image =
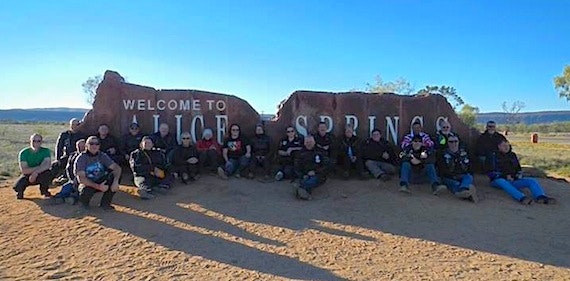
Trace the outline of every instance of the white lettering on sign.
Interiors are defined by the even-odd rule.
[[[295,128],[298,133],[304,137],[308,135],[308,132],[306,128],[307,124],[307,117],[303,115],[301,115],[297,117],[295,121]],[[303,124],[301,124],[301,121],[303,121]]]
[[[180,140],[181,130],[181,121],[182,115],[175,115],[176,123],[176,137],[178,144],[181,144],[181,138]]]
[[[217,139],[219,144],[222,144],[223,142],[223,137],[226,131],[226,128],[228,121],[227,115],[216,115],[216,125]]]
[[[345,115],[346,125],[352,125],[353,130],[353,134],[356,135],[357,133],[358,124],[358,120],[356,116],[354,115]]]
[[[158,132],[159,124],[159,119],[160,115],[153,115],[153,123],[154,127],[153,132]]]
[[[190,130],[193,142],[196,143],[197,141],[197,136],[196,138],[197,133],[196,128],[196,123],[199,119],[200,120],[200,124],[203,131],[204,125],[204,120],[203,115],[197,115],[195,116],[194,116],[191,122],[191,130]]]
[[[399,120],[399,116],[395,116],[393,117],[394,121],[388,116],[385,117],[386,121],[386,138],[387,140],[390,135],[394,144],[398,144],[398,134]]]
[[[183,111],[189,111],[190,109],[190,100],[180,100],[180,110]]]
[[[193,100],[192,103],[192,110],[198,111],[202,110],[199,108],[201,108],[200,101],[198,100]]]
[[[203,111],[201,100],[197,99],[177,100],[168,100],[160,99],[155,101],[147,99],[126,99],[122,101],[123,108],[126,110],[149,111],[153,111],[157,110],[161,111],[168,110],[175,111],[173,110],[186,111]],[[222,112],[227,109],[226,101],[222,100],[210,100],[205,100],[207,107],[203,108],[210,111],[215,110]]]
[[[327,128],[326,132],[331,132],[333,129],[333,121],[331,117],[330,116],[322,115],[320,117],[320,122],[325,122],[327,126]]]
[[[376,116],[371,116],[373,115],[369,116],[368,115],[369,125],[369,133],[368,137],[370,137],[372,132],[373,129],[374,131],[375,125]]]
[[[435,124],[436,130],[436,131],[440,131],[441,130],[441,126],[443,122],[448,122],[448,118],[443,116],[439,116],[436,120]]]
[[[410,126],[410,133],[413,133],[412,126],[413,123],[417,121],[419,121],[423,129],[424,123],[423,116],[414,116],[411,121]]]

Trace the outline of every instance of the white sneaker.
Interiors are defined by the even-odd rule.
[[[281,181],[284,177],[284,175],[282,171],[278,171],[275,176],[275,180],[277,181]]]

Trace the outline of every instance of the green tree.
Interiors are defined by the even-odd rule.
[[[386,82],[382,79],[380,75],[377,75],[373,84],[367,83],[366,86],[366,91],[370,93],[380,94],[389,93],[393,93],[397,94],[408,95],[412,94],[415,90],[413,86],[409,81],[404,78],[400,77],[394,81],[390,81]]]
[[[468,126],[470,127],[474,127],[476,123],[477,114],[479,113],[479,108],[477,107],[472,106],[468,104],[464,104],[462,108],[458,113],[459,118]]]
[[[563,71],[563,74],[554,78],[554,84],[555,88],[558,92],[560,98],[566,98],[568,102],[569,100],[570,102],[570,65],[566,65]]]
[[[451,104],[455,111],[460,105],[461,106],[465,104],[463,100],[457,93],[456,89],[453,87],[443,85],[441,86],[431,86],[427,85],[424,89],[419,90],[417,94],[420,95],[439,94],[445,97]]]
[[[103,79],[101,75],[97,75],[95,76],[89,77],[86,81],[82,83],[82,87],[84,92],[87,96],[86,99],[89,104],[93,104],[96,93],[96,90],[99,85],[102,81]]]

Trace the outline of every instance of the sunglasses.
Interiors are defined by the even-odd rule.
[[[285,132],[290,133],[294,133],[294,131],[292,130],[288,130]]]
[[[487,126],[487,128],[494,128],[497,126],[493,125],[489,125],[491,126]]]
[[[447,129],[451,127],[448,126],[444,126],[441,128]]]
[[[192,138],[188,137],[183,137],[182,140],[189,140]]]
[[[87,144],[92,145],[100,145],[100,143],[98,142],[90,142]]]
[[[43,141],[41,140],[32,140],[33,143],[40,143]]]

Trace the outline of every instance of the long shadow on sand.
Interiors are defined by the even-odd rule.
[[[190,192],[191,201],[209,210],[244,221],[266,224],[296,230],[313,229],[336,235],[340,235],[363,240],[371,240],[368,237],[335,229],[326,229],[315,221],[324,221],[342,225],[354,226],[414,238],[418,238],[460,247],[502,255],[541,263],[570,268],[570,240],[566,237],[570,229],[570,216],[564,215],[570,213],[570,207],[566,203],[570,198],[570,189],[567,183],[559,181],[543,180],[547,193],[559,199],[559,205],[545,205],[535,204],[528,206],[520,205],[501,191],[488,186],[488,182],[484,176],[476,176],[476,185],[483,200],[477,204],[456,199],[448,193],[438,197],[430,194],[428,186],[412,186],[413,196],[407,196],[397,192],[397,183],[394,179],[388,186],[379,187],[375,181],[350,181],[332,180],[315,191],[315,201],[298,201],[293,198],[290,185],[286,183],[261,184],[254,181],[232,179],[227,188],[240,195],[240,204],[233,203],[230,199],[215,193],[209,194],[208,189],[215,188],[210,185],[197,187]],[[236,206],[248,206],[243,209]]]
[[[437,197],[430,194],[426,186],[412,186],[413,196],[406,196],[398,193],[396,180],[380,188],[375,181],[346,181],[332,180],[315,191],[314,201],[299,201],[292,196],[290,184],[283,182],[265,184],[244,179],[223,181],[207,176],[189,186],[178,186],[169,194],[150,201],[141,201],[123,193],[118,193],[114,201],[117,205],[128,208],[132,212],[93,212],[102,225],[133,234],[172,249],[243,268],[288,278],[320,280],[337,280],[342,278],[329,271],[287,256],[266,252],[261,247],[288,247],[284,243],[245,230],[241,224],[272,226],[292,231],[314,230],[329,234],[372,242],[375,238],[349,231],[326,226],[318,222],[358,227],[380,232],[421,239],[557,266],[570,268],[570,240],[566,239],[570,227],[570,216],[562,215],[570,213],[570,207],[565,203],[570,197],[570,190],[567,183],[548,180],[543,181],[549,194],[558,198],[561,204],[552,206],[542,205],[520,206],[502,192],[489,187],[483,177],[476,177],[479,193],[485,198],[478,204],[458,200],[447,194]],[[41,206],[46,212],[65,217],[59,206]]]
[[[181,194],[173,192],[156,200],[161,200],[160,205],[166,208],[157,208],[158,201],[142,201],[122,193],[118,193],[114,201],[119,209],[126,208],[122,211],[112,212],[100,210],[93,206],[88,215],[96,217],[99,224],[143,238],[168,248],[241,268],[293,279],[326,280],[345,280],[324,269],[320,268],[286,256],[267,252],[255,247],[284,247],[283,243],[269,239],[247,232],[240,228],[197,212],[187,210],[176,206],[177,199]],[[76,217],[75,212],[78,208],[74,206],[60,205],[56,206],[50,205],[44,200],[34,200],[46,212],[59,217],[72,218]],[[93,200],[92,205],[99,201],[100,196],[96,195]]]

